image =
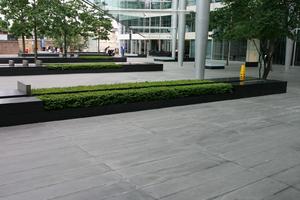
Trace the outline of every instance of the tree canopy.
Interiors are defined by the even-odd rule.
[[[260,56],[260,60],[264,70],[262,77],[266,79],[272,67],[272,62],[275,48],[279,41],[286,37],[293,39],[296,39],[295,30],[296,28],[300,27],[300,0],[224,0],[223,3],[224,6],[211,13],[211,28],[214,29],[214,37],[216,38],[230,40],[238,40],[242,39],[249,40],[259,40],[261,44],[256,44],[257,49]]]
[[[9,32],[18,37],[23,37],[23,46],[25,46],[24,38],[27,36],[34,35],[36,41],[36,38],[46,36],[52,38],[58,43],[63,44],[64,48],[66,54],[68,48],[77,45],[70,44],[78,41],[85,40],[89,37],[101,37],[101,39],[107,39],[110,31],[112,27],[110,19],[104,17],[104,13],[86,4],[80,0],[17,0],[19,1],[11,0],[0,0],[0,12],[4,17],[4,21],[9,22],[8,29],[9,27]]]

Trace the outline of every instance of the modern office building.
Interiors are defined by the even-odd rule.
[[[108,0],[97,0],[102,9],[106,10],[116,18],[119,23],[119,31],[118,38],[120,46],[125,46],[127,53],[144,54],[150,53],[155,54],[155,52],[163,52],[167,55],[174,55],[174,51],[181,50],[180,44],[183,44],[180,40],[184,37],[184,57],[195,58],[195,32],[196,0]],[[212,38],[208,37],[207,53],[206,56],[208,59],[219,60],[227,60],[228,58],[233,61],[240,61],[257,62],[258,56],[254,44],[250,41],[216,41]],[[289,61],[295,60],[295,65],[300,65],[300,44],[295,45],[283,38],[275,52],[274,63],[279,64],[285,64],[285,58],[287,53]],[[185,34],[180,33],[180,15],[182,10],[185,10],[184,28]],[[221,0],[211,0],[211,11],[222,6]],[[174,36],[177,36],[178,43],[174,41]],[[177,15],[173,11],[177,9]],[[297,49],[294,53],[292,50]]]

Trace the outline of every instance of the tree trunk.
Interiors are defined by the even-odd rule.
[[[267,79],[267,78],[269,74],[272,69],[273,56],[275,47],[275,42],[271,40],[268,41],[267,49],[267,53],[265,58],[264,59],[264,68],[263,77],[261,78],[266,79]]]
[[[25,37],[23,33],[22,36],[22,53],[25,53],[26,49],[25,41]]]
[[[38,52],[37,36],[37,27],[36,16],[34,16],[34,56],[35,64],[38,58],[38,54],[37,50]],[[34,12],[36,9],[36,0],[34,0],[33,6]]]
[[[35,63],[37,61],[38,57],[38,49],[37,34],[37,28],[35,24],[34,31],[34,53]]]
[[[67,57],[67,35],[65,30],[64,35],[64,57]]]
[[[228,44],[228,52],[226,62],[226,66],[230,66],[229,65],[231,53],[231,41],[229,41]]]

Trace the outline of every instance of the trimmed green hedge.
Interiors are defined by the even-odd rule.
[[[116,90],[135,89],[152,87],[173,86],[193,85],[202,84],[213,83],[212,81],[206,80],[177,80],[173,81],[168,81],[146,82],[129,83],[111,84],[104,85],[86,86],[67,87],[59,88],[53,88],[37,89],[33,89],[32,92],[33,95],[57,94],[69,93],[88,92],[98,91],[111,90]]]
[[[109,59],[113,58],[111,57],[113,56],[100,56],[102,55],[96,56],[86,55],[82,55],[78,57],[82,59],[94,60]]]
[[[75,70],[92,69],[112,69],[121,68],[122,66],[122,65],[114,63],[108,62],[104,62],[100,63],[75,63],[57,64],[47,64],[46,67],[50,70]]]
[[[146,102],[160,100],[166,100],[187,97],[212,94],[222,94],[231,92],[232,88],[231,84],[219,83],[212,83],[208,84],[188,85],[181,86],[157,87],[151,87],[138,89],[118,90],[99,91],[79,93],[67,94],[46,95],[38,96],[43,102],[45,110],[58,110],[70,108],[79,108],[101,106],[117,104],[125,104],[137,102]]]

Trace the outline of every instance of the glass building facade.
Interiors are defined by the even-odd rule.
[[[155,12],[151,13],[151,10],[168,10],[172,9],[172,0],[97,0],[97,2],[104,10],[113,11],[112,14],[122,25],[119,33],[124,36],[120,40],[127,48],[127,52],[140,53],[138,52],[146,53],[146,46],[149,45],[148,50],[155,51],[171,52],[171,34],[172,18],[171,14]],[[208,39],[207,54],[207,59],[224,60],[229,56],[230,60],[237,61],[245,61],[247,53],[247,41],[234,41],[230,42],[224,41],[216,41],[211,38]],[[185,54],[186,57],[195,57],[195,12],[192,12],[186,15],[186,22],[185,27],[186,31]],[[279,64],[284,64],[285,56],[285,39],[283,39],[276,50],[274,58],[274,63]],[[186,0],[186,3],[188,10],[195,10],[196,0]],[[297,45],[296,60],[296,64],[300,65],[300,44]],[[221,0],[211,0],[211,3],[216,5],[223,1]],[[142,46],[131,51],[132,47]],[[139,11],[141,10],[148,11],[143,14]],[[137,12],[132,12],[135,8]],[[126,10],[131,10],[131,12],[127,12]],[[134,40],[130,43],[130,39]]]

